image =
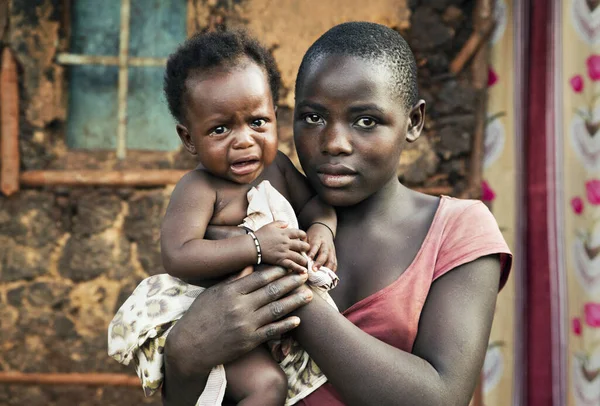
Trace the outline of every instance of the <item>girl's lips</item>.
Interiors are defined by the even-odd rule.
[[[254,172],[259,169],[260,161],[256,159],[251,160],[240,161],[230,165],[231,171],[236,175],[240,176],[249,174]]]
[[[322,173],[318,173],[317,175],[323,185],[330,188],[341,188],[347,186],[353,182],[357,174],[336,174]]]
[[[323,185],[330,188],[341,188],[347,186],[354,181],[357,175],[356,171],[350,167],[339,163],[330,163],[317,166],[317,175]]]

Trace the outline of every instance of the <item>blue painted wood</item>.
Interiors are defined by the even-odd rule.
[[[116,147],[118,71],[116,67],[96,66],[70,66],[69,71],[69,103],[67,141],[69,147],[87,149],[112,149]],[[163,67],[129,67],[129,79],[127,137],[127,148],[133,149],[170,151],[179,148],[180,143],[175,130],[175,124],[169,113],[162,91]],[[169,1],[163,0],[132,0],[130,26],[130,56],[166,58],[186,38],[186,0]],[[120,12],[120,0],[105,0],[101,3],[94,0],[77,0],[73,5],[72,14],[73,18],[71,52],[75,53],[99,55],[118,55]]]

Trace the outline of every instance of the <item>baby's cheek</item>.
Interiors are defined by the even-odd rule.
[[[267,134],[263,140],[262,148],[263,160],[266,165],[270,165],[275,159],[277,154],[278,142],[277,136],[276,132],[272,132],[274,133]]]

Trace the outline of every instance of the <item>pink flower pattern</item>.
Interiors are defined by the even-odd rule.
[[[576,336],[581,336],[582,332],[582,326],[581,319],[577,317],[578,318],[573,318],[572,322],[572,326],[573,332]]]
[[[481,190],[481,200],[484,202],[491,202],[495,199],[496,195],[495,193],[486,180],[482,181]]]
[[[491,66],[490,65],[488,72],[488,87],[490,87],[497,83],[499,79],[498,75],[497,74]]]
[[[595,115],[594,111],[600,98],[600,93],[594,92],[593,85],[589,86],[585,84],[585,80],[600,81],[600,54],[591,54],[586,58],[587,74],[588,78],[585,78],[583,74],[577,73],[568,79],[568,83],[575,94],[582,96],[584,104],[574,109],[578,118],[574,118],[571,124],[570,136],[572,141],[574,150],[582,162],[590,172],[595,172],[597,168],[600,168],[600,144],[595,136],[600,130],[600,121]]]
[[[600,303],[593,303],[589,302],[584,305],[585,320],[587,325],[591,327],[596,328],[600,327]]]
[[[580,75],[575,75],[569,81],[572,88],[574,92],[579,93],[583,92],[584,86],[584,80],[582,76]]]
[[[585,187],[586,185],[587,198],[591,205],[600,205],[600,179],[593,179],[586,182]]]
[[[584,204],[583,200],[579,197],[576,197],[571,200],[571,205],[574,213],[578,215],[582,214],[582,213],[584,209]]]
[[[588,76],[594,81],[600,80],[600,55],[591,55],[587,58],[586,63],[588,71]]]

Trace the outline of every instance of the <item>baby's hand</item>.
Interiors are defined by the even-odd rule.
[[[308,242],[310,245],[310,249],[307,255],[314,261],[313,270],[317,271],[321,266],[325,266],[335,272],[337,269],[337,261],[335,247],[333,240],[333,235],[330,229],[324,225],[319,223],[315,223],[308,228],[307,233]]]
[[[277,265],[299,273],[307,273],[307,259],[300,253],[307,252],[310,247],[306,240],[306,233],[300,229],[287,228],[287,224],[281,221],[277,221],[266,225],[255,232],[261,248],[262,262],[273,265]]]

